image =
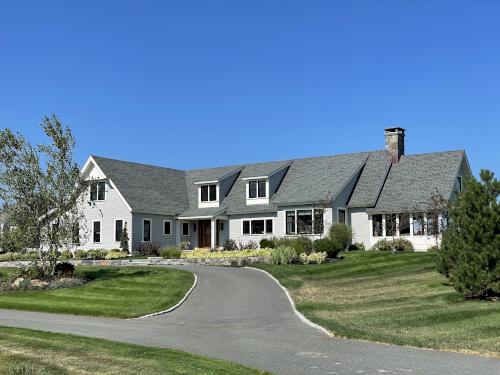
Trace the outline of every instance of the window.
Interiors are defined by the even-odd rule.
[[[115,242],[120,242],[121,237],[123,229],[123,220],[116,220],[115,223]]]
[[[224,224],[225,223],[221,222],[219,224],[219,230],[222,231],[224,230]]]
[[[427,220],[427,234],[430,235],[434,235],[438,233],[439,231],[438,224],[439,220],[435,220],[435,218],[433,217],[429,217],[428,215]]]
[[[163,234],[166,235],[171,235],[171,221],[169,221],[165,220],[163,223]]]
[[[295,234],[295,211],[286,211],[286,234],[290,235]]]
[[[409,214],[399,214],[399,232],[400,236],[410,235],[410,218]]]
[[[317,234],[323,234],[324,230],[324,224],[323,220],[324,214],[324,210],[322,209],[314,209],[314,233]]]
[[[457,180],[458,190],[461,191],[462,191],[462,178],[461,176],[457,176]]]
[[[106,185],[104,181],[99,181],[101,182],[92,182],[90,185],[90,200],[93,201],[97,201],[95,200],[101,201],[105,200],[105,193]]]
[[[424,218],[423,214],[415,214],[413,217],[413,235],[418,236],[424,235]]]
[[[345,224],[346,222],[346,210],[344,209],[338,209],[338,223],[342,223]]]
[[[189,236],[189,223],[185,222],[183,222],[182,225],[182,235],[185,236]]]
[[[149,219],[143,219],[143,242],[150,242],[151,240],[151,220]]]
[[[273,232],[273,221],[272,219],[268,219],[267,221],[266,219],[266,234],[272,234]]]
[[[310,210],[298,210],[297,213],[297,233],[300,234],[311,234],[312,232],[312,211]]]
[[[210,184],[212,185],[202,185],[201,188],[201,201],[204,202],[209,202],[216,201],[217,199],[217,188],[215,184]]]
[[[267,196],[266,191],[266,180],[254,180],[249,182],[249,194],[248,198],[264,198]]]
[[[243,221],[243,234],[246,235],[250,234],[250,221]]]
[[[382,215],[380,214],[375,214],[377,215],[372,215],[372,232],[374,237],[379,237],[383,235]]]
[[[93,242],[96,243],[100,243],[101,241],[101,222],[99,221],[94,221],[93,224]]]
[[[385,215],[386,225],[386,236],[390,237],[392,236],[396,236],[397,234],[397,224],[396,219],[397,221],[397,215],[395,214],[387,214]]]
[[[252,220],[251,223],[251,228],[252,234],[264,234],[264,220]]]

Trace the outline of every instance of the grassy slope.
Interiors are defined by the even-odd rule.
[[[337,335],[341,336],[395,344],[484,353],[500,356],[500,302],[465,300],[448,285],[446,279],[436,272],[432,255],[419,253],[393,254],[362,252],[344,254],[345,259],[332,264],[303,266],[297,265],[283,266],[263,265],[259,267],[273,274],[290,292],[300,311],[311,320],[325,327]]]
[[[55,290],[22,292],[14,291],[0,291],[0,308],[73,314],[125,318],[135,317],[167,309],[175,304],[182,298],[192,285],[194,277],[190,272],[152,267],[129,267],[115,268],[79,267],[77,271],[92,281],[80,287]],[[8,273],[10,269],[0,268],[2,274]]]
[[[0,327],[0,374],[134,374],[262,374],[262,372],[228,362],[190,354],[174,350],[144,347],[136,345],[125,344],[104,340],[21,329]],[[22,373],[21,368],[27,369]]]

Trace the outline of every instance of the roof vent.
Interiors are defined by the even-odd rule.
[[[403,156],[405,151],[404,142],[405,133],[405,129],[398,127],[394,127],[390,128],[385,128],[385,148],[390,154],[392,159],[392,163],[395,164],[399,162],[401,156]]]

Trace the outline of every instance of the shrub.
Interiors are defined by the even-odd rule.
[[[87,252],[83,250],[76,250],[74,253],[74,258],[77,259],[86,259],[87,257]]]
[[[69,250],[63,250],[59,255],[59,259],[63,260],[67,260],[72,259],[73,255],[72,254]]]
[[[160,250],[161,246],[157,243],[153,242],[144,242],[137,246],[136,250],[140,253],[145,256],[159,256],[160,254]]]
[[[435,253],[439,252],[439,247],[435,245],[432,246],[427,249],[427,252],[431,253]]]
[[[181,258],[191,259],[210,258],[228,259],[237,258],[260,257],[270,257],[272,250],[266,249],[243,250],[229,251],[212,251],[205,249],[199,249],[190,252],[182,253]]]
[[[280,246],[275,249],[271,250],[271,260],[273,264],[287,264],[291,263],[301,255],[299,254],[298,256],[295,249],[289,246]]]
[[[188,241],[184,241],[180,243],[180,249],[183,250],[190,250],[191,248],[191,243]]]
[[[348,251],[365,251],[366,249],[365,244],[362,242],[357,242],[348,246]]]
[[[393,251],[393,247],[392,246],[391,241],[390,241],[386,239],[382,239],[378,241],[372,246],[372,250],[377,251]]]
[[[275,241],[274,243],[273,239],[267,239],[265,238],[260,241],[259,245],[261,249],[270,248],[275,248]]]
[[[309,263],[309,259],[307,254],[303,253],[302,252],[299,256],[299,259],[302,264],[307,264]]]
[[[225,251],[229,251],[238,250],[238,245],[235,240],[231,239],[227,239],[223,244],[223,248]]]
[[[68,278],[73,276],[74,274],[75,268],[73,264],[66,262],[60,262],[62,263],[57,263],[54,270],[54,274],[58,276],[59,277]]]
[[[414,247],[412,243],[408,240],[404,238],[397,238],[392,241],[392,245],[394,250],[400,252],[412,252],[414,251]]]
[[[161,257],[165,259],[179,259],[181,255],[181,250],[175,247],[168,247],[161,250]]]
[[[282,237],[274,240],[275,244],[275,248],[282,247],[292,247],[296,252],[297,257],[302,253],[310,254],[313,248],[311,238],[304,236],[298,236],[296,237]]]
[[[114,249],[110,251],[109,251],[106,256],[105,259],[108,260],[125,258],[129,255],[128,251],[122,251],[118,249]]]
[[[334,224],[330,227],[329,234],[329,238],[333,241],[337,243],[341,246],[341,250],[345,250],[352,242],[352,231],[350,227],[345,224],[339,223]]]
[[[322,238],[324,239],[319,239],[314,241],[313,244],[313,248],[315,252],[325,252],[328,256],[330,258],[335,258],[341,250],[342,246],[334,241],[328,238]]]
[[[92,259],[97,259],[97,260],[101,259],[105,259],[106,256],[108,252],[108,250],[102,249],[92,249],[87,251],[87,258]]]
[[[240,242],[239,246],[240,250],[251,250],[258,249],[259,247],[256,241],[250,240],[245,243],[241,242]]]
[[[311,253],[311,254],[307,256],[309,263],[313,263],[320,264],[324,262],[328,256],[326,252],[318,252],[314,253]]]
[[[76,278],[72,277],[73,278],[64,278],[56,279],[50,282],[49,286],[48,284],[48,289],[55,289],[66,288],[77,287],[83,285],[86,281],[80,278]]]
[[[15,280],[19,278],[34,279],[40,279],[46,277],[45,271],[35,260],[28,265],[22,266],[17,269],[9,275],[11,280]]]

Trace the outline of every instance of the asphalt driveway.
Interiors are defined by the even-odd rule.
[[[232,361],[280,374],[435,374],[445,375],[474,374],[500,374],[500,360],[431,350],[425,350],[351,340],[330,338],[320,331],[303,323],[294,313],[284,292],[273,280],[263,273],[252,269],[197,266],[178,267],[194,272],[198,275],[198,285],[183,305],[173,312],[165,315],[135,320],[109,319],[6,310],[0,310],[0,325],[35,329],[103,338],[149,346],[173,348]]]

